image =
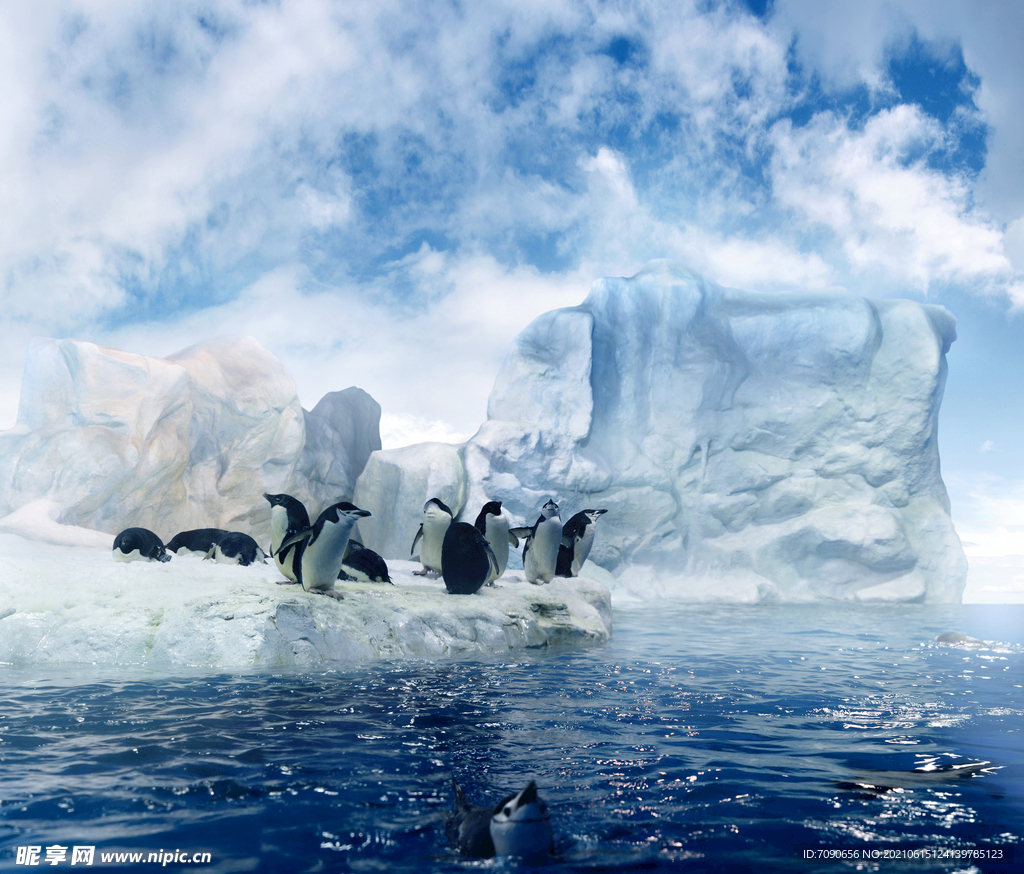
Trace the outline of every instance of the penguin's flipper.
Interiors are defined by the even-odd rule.
[[[510,536],[510,543],[513,545],[519,546],[515,539],[528,537],[534,531],[533,527],[518,527],[516,528],[510,528],[509,532]]]
[[[509,533],[509,542],[510,546],[514,547],[518,547],[519,541],[517,535],[510,528]]]
[[[423,524],[421,523],[413,541],[412,546],[410,550],[410,557],[414,554],[416,546],[419,541],[423,535]]]
[[[492,580],[500,576],[501,571],[495,555],[489,544],[484,541],[483,545],[486,551],[487,558],[489,565],[489,571],[488,578]]]
[[[277,550],[277,554],[280,555],[289,547],[299,543],[309,538],[313,533],[313,528],[308,528],[300,531],[295,534],[284,539]]]
[[[205,555],[203,559],[205,561],[214,558],[216,548],[216,544],[213,545]]]

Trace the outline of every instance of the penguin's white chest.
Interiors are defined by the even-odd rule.
[[[527,579],[532,582],[549,582],[554,577],[559,546],[561,541],[562,527],[560,520],[557,516],[545,520],[537,525],[533,540],[527,554],[524,564]]]
[[[441,552],[445,534],[451,522],[451,516],[439,510],[430,510],[424,516],[422,542],[420,548],[420,559],[425,568],[441,572]]]
[[[587,525],[584,532],[574,544],[574,556],[571,564],[571,568],[573,576],[578,576],[581,568],[589,555],[595,538],[595,525]]]
[[[505,571],[508,563],[509,537],[509,519],[503,512],[500,516],[488,515],[485,522],[485,538],[491,548],[497,562],[499,578]]]
[[[284,551],[284,555],[278,554],[278,550],[285,537],[288,527],[288,514],[285,508],[276,505],[271,508],[271,548],[276,566],[285,577],[293,582],[297,582],[297,578],[292,567],[292,562],[295,546],[290,547]]]
[[[341,569],[345,550],[353,527],[351,520],[344,520],[339,523],[326,523],[314,541],[307,544],[303,552],[301,567],[303,588],[307,590],[314,588],[319,589],[332,587]]]

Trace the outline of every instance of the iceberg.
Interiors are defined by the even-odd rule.
[[[288,492],[315,507],[352,495],[356,479],[373,451],[381,448],[379,433],[380,406],[358,387],[328,394],[309,413],[300,406],[294,382],[280,362],[252,338],[220,339],[203,342],[161,360],[73,339],[33,341],[27,354],[16,427],[0,434],[0,517],[31,502],[46,500],[62,508],[57,521],[112,533],[134,525],[151,529],[166,541],[180,531],[203,527],[218,527],[247,533],[263,543],[269,539],[269,508],[262,494]]]
[[[444,480],[465,488],[465,505],[473,514],[487,500],[498,500],[519,524],[532,524],[546,498],[555,497],[565,518],[583,507],[604,507],[590,561],[613,574],[618,588],[638,597],[692,600],[795,601],[826,599],[887,602],[959,602],[966,581],[967,561],[953,526],[938,453],[938,416],[947,371],[946,354],[956,337],[954,317],[942,307],[901,300],[871,300],[842,290],[763,294],[725,288],[677,264],[658,260],[633,277],[599,279],[582,305],[546,312],[519,334],[507,355],[489,398],[487,420],[471,440],[450,452]],[[436,469],[425,451],[411,447],[389,457],[390,478],[369,478],[373,456],[356,486],[364,502],[388,503],[391,486]],[[390,556],[395,543],[370,537],[367,544]],[[392,526],[415,531],[413,509]]]
[[[956,320],[944,308],[901,300],[875,300],[839,290],[765,294],[725,288],[677,264],[659,260],[631,278],[602,278],[581,304],[540,315],[516,337],[493,384],[485,423],[465,444],[428,443],[382,451],[379,436],[380,406],[360,388],[331,393],[306,412],[283,365],[252,339],[214,339],[160,360],[74,340],[38,340],[28,352],[17,426],[0,435],[0,531],[16,545],[28,537],[46,563],[49,550],[76,550],[75,592],[83,619],[73,618],[53,587],[30,602],[21,582],[7,578],[0,612],[0,660],[48,659],[55,641],[84,660],[91,658],[85,630],[91,621],[121,623],[132,642],[123,648],[105,630],[93,636],[129,660],[181,664],[308,664],[320,659],[471,651],[601,639],[609,633],[608,588],[621,597],[740,601],[958,602],[968,569],[939,469],[938,418]],[[173,561],[160,568],[113,568],[108,554],[114,533],[130,526],[148,527],[166,540],[182,529],[221,526],[269,542],[269,507],[262,493],[293,493],[311,510],[344,498],[373,513],[359,525],[360,541],[386,558],[399,586],[392,592],[357,584],[336,607],[269,582],[274,566],[229,569]],[[521,558],[514,552],[498,587],[461,599],[444,595],[443,583],[413,578],[409,552],[426,500],[437,496],[468,522],[488,500],[499,500],[516,525],[532,525],[548,498],[557,500],[564,520],[583,508],[605,508],[582,578],[522,587]],[[19,565],[23,577],[50,573]],[[123,573],[142,575],[132,589]]]

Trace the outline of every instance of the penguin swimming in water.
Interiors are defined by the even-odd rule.
[[[113,558],[118,561],[130,561],[143,560],[165,562],[170,561],[172,556],[166,549],[160,538],[153,532],[147,529],[138,527],[131,527],[119,533],[115,538],[113,544]]]
[[[180,556],[186,553],[193,553],[205,556],[227,532],[225,529],[215,528],[203,528],[184,531],[177,534],[166,544],[166,550],[174,555]]]
[[[550,498],[542,508],[542,513],[533,527],[514,528],[512,533],[526,539],[523,549],[523,560],[526,579],[532,583],[548,583],[555,575],[559,547],[561,543],[562,529],[558,505]]]
[[[391,581],[386,563],[382,557],[356,540],[350,538],[343,561],[339,579],[364,582],[387,583],[395,584]]]
[[[517,547],[519,542],[517,536],[510,531],[509,517],[502,510],[500,501],[490,501],[485,504],[476,518],[475,526],[484,536],[492,551],[497,562],[497,574],[485,583],[489,584],[504,573],[507,567],[509,546]]]
[[[454,777],[453,786],[455,793],[455,808],[445,817],[445,830],[447,838],[464,855],[479,858],[485,858],[500,855],[514,855],[529,859],[542,858],[553,854],[553,836],[548,809],[538,796],[536,784],[532,780],[525,789],[504,799],[493,809],[471,804]]]
[[[371,515],[369,511],[363,510],[346,501],[342,501],[332,505],[323,510],[312,526],[285,539],[277,550],[282,553],[294,545],[299,549],[293,563],[299,582],[306,591],[314,591],[340,599],[342,595],[332,588],[339,575],[352,530],[358,520]]]
[[[484,536],[475,526],[465,522],[452,522],[446,530],[442,545],[441,556],[442,575],[448,594],[474,594],[488,581],[495,578],[498,572],[498,564],[493,552]]]
[[[556,576],[576,577],[590,552],[594,541],[596,522],[599,517],[608,511],[605,509],[588,509],[575,513],[563,527],[557,561]]]
[[[440,574],[442,570],[441,559],[441,551],[445,533],[454,518],[450,508],[435,496],[424,504],[424,518],[413,541],[410,556],[415,552],[417,542],[422,538],[420,549],[420,559],[424,569],[412,572],[416,575]]]
[[[237,564],[243,566],[248,566],[258,562],[265,563],[266,555],[253,538],[246,534],[238,532],[226,532],[206,553],[204,560],[213,558],[217,563]]]
[[[279,552],[283,541],[310,527],[309,516],[302,502],[288,494],[263,494],[271,506],[271,553],[279,570],[289,582],[298,583],[298,572],[295,566],[299,552],[296,545]]]

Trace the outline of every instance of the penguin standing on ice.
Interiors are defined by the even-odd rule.
[[[537,794],[536,782],[531,781],[525,789],[507,797],[492,809],[471,804],[454,777],[452,781],[455,794],[455,808],[445,816],[445,830],[447,838],[463,855],[479,858],[493,857],[497,855],[512,855],[535,860],[553,854],[553,834],[547,807]]]
[[[422,570],[414,571],[414,575],[440,574],[442,570],[441,553],[444,536],[453,519],[453,514],[450,508],[435,496],[424,504],[424,518],[413,541],[410,556],[415,552],[417,543],[422,538],[420,549],[420,560],[423,565]]]
[[[518,539],[515,534],[511,533],[509,518],[502,510],[500,501],[490,501],[485,504],[476,518],[475,527],[483,534],[493,553],[497,563],[497,574],[492,578],[487,580],[487,584],[503,574],[507,567],[509,546],[518,546]]]
[[[153,532],[147,529],[138,527],[133,527],[124,530],[115,537],[113,545],[113,558],[118,561],[131,561],[142,560],[166,562],[171,560],[171,555],[166,549],[160,538]]]
[[[332,588],[339,575],[352,530],[360,518],[369,517],[371,513],[356,507],[351,503],[343,501],[332,505],[323,510],[315,523],[310,527],[284,540],[278,548],[278,554],[294,546],[298,553],[292,564],[296,571],[299,582],[306,591],[313,591],[328,595],[340,600],[343,596]]]
[[[474,594],[488,581],[495,578],[498,572],[498,565],[493,552],[483,535],[476,527],[464,522],[452,522],[446,530],[442,546],[441,558],[442,574],[446,589],[451,594]]]
[[[599,517],[608,511],[605,509],[588,509],[575,513],[563,527],[557,562],[556,575],[566,577],[576,577],[590,552],[594,541],[596,522]]]
[[[297,545],[281,551],[281,544],[287,539],[310,527],[309,516],[302,502],[288,494],[263,494],[271,506],[271,552],[278,569],[290,582],[298,583],[298,573],[296,564],[299,553]]]
[[[550,498],[542,508],[541,515],[533,526],[513,529],[512,533],[519,537],[526,537],[523,549],[523,559],[525,576],[529,582],[537,584],[550,582],[555,575],[559,548],[561,543],[562,529],[558,505]]]
[[[204,560],[212,558],[218,563],[234,564],[244,566],[248,566],[258,562],[265,563],[266,555],[253,538],[246,534],[239,532],[225,532],[205,554]]]

